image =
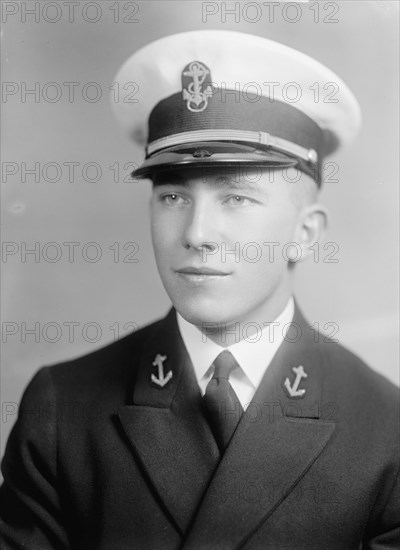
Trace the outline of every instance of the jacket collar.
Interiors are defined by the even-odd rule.
[[[139,461],[142,465],[167,515],[181,534],[185,532],[199,502],[220,459],[218,448],[211,431],[202,411],[202,398],[194,374],[192,365],[180,335],[176,320],[176,312],[172,308],[166,318],[161,321],[151,338],[147,341],[141,358],[131,404],[119,408],[118,414],[125,432]],[[152,374],[161,381],[158,366],[153,364],[158,357],[163,359],[162,369],[164,376],[171,376],[163,387],[152,380]]]

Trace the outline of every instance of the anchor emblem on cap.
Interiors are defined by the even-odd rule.
[[[163,364],[167,357],[168,356],[157,354],[152,364],[154,366],[158,366],[158,376],[151,374],[151,381],[158,385],[158,386],[163,387],[171,380],[173,374],[171,370],[164,376],[164,369]]]
[[[304,369],[302,365],[298,366],[291,369],[297,375],[292,385],[291,384],[289,378],[285,378],[284,384],[288,392],[290,397],[300,397],[305,395],[306,391],[305,389],[299,389],[299,385],[302,378],[307,378],[308,376]]]
[[[182,73],[183,99],[186,100],[187,109],[193,112],[201,112],[205,110],[208,104],[208,98],[212,96],[212,90],[210,78],[210,71],[205,65],[198,61],[193,61],[185,67]],[[207,78],[207,85],[204,90],[202,90],[203,84]],[[192,79],[192,82],[188,83],[188,79]]]

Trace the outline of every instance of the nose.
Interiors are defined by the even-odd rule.
[[[215,214],[213,216],[212,207],[208,201],[201,200],[196,202],[192,207],[189,212],[182,238],[183,246],[188,249],[191,248],[199,250],[205,249],[207,250],[211,250],[217,247],[216,238],[216,230],[217,220]]]

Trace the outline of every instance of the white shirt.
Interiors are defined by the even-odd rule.
[[[230,375],[229,380],[244,410],[245,410],[252,399],[273,357],[284,339],[287,330],[293,318],[294,310],[294,301],[291,297],[283,311],[275,320],[264,327],[259,326],[257,331],[251,334],[252,323],[248,327],[249,336],[244,330],[243,339],[225,348],[215,343],[194,325],[188,322],[177,312],[177,321],[181,335],[193,365],[196,378],[203,396],[208,382],[212,378],[214,370],[212,364],[217,356],[226,349],[232,353],[240,367],[235,369]]]

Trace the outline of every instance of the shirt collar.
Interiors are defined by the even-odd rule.
[[[205,336],[196,326],[188,322],[177,312],[177,320],[180,332],[193,366],[198,383],[209,375],[209,370],[216,357],[225,349],[231,352],[251,384],[257,388],[268,366],[283,340],[287,329],[287,325],[292,322],[294,311],[294,300],[291,296],[286,306],[275,320],[264,327],[261,327],[251,336],[251,326],[247,326],[249,335],[248,337],[243,327],[244,338],[231,346],[224,348]]]

